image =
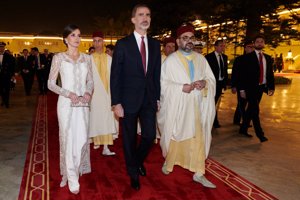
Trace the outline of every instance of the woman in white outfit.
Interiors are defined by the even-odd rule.
[[[90,56],[79,52],[78,48],[81,40],[80,31],[76,25],[67,25],[64,30],[63,35],[63,40],[67,47],[67,52],[57,53],[53,58],[48,84],[48,88],[59,95],[57,106],[57,111],[59,126],[60,158],[60,172],[62,176],[62,180],[59,186],[63,187],[68,184],[69,189],[72,193],[77,194],[79,193],[79,176],[91,172],[89,145],[88,139],[89,117],[89,104],[93,90],[93,83],[91,59]],[[56,84],[57,76],[60,75],[61,83],[61,87]]]

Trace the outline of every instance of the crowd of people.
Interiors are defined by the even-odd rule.
[[[70,192],[78,194],[80,190],[79,179],[80,175],[91,172],[90,155],[90,142],[96,150],[103,144],[102,155],[112,156],[119,152],[110,151],[107,145],[113,145],[114,139],[118,138],[119,126],[122,127],[122,136],[126,167],[130,180],[130,184],[133,189],[139,190],[141,186],[139,178],[147,175],[144,163],[156,138],[160,138],[160,144],[165,161],[162,165],[162,172],[166,175],[172,172],[175,165],[180,166],[194,173],[192,180],[199,183],[208,188],[217,188],[214,184],[205,178],[205,162],[210,150],[212,128],[220,128],[223,124],[219,121],[217,113],[223,91],[227,89],[228,79],[228,57],[224,54],[226,42],[218,39],[214,44],[215,50],[205,56],[201,55],[203,44],[196,44],[195,31],[193,25],[185,24],[177,28],[176,37],[164,38],[162,53],[160,47],[160,42],[146,35],[151,23],[151,10],[146,4],[137,4],[132,11],[131,21],[135,27],[133,33],[117,41],[116,46],[108,45],[104,52],[104,34],[100,31],[95,31],[92,36],[93,44],[88,54],[80,53],[78,48],[81,40],[79,27],[71,24],[66,26],[63,33],[63,41],[67,48],[65,52],[58,53],[53,56],[46,50],[41,55],[37,47],[32,48],[30,53],[24,48],[22,55],[15,61],[11,55],[4,53],[4,43],[0,43],[0,73],[2,102],[5,106],[9,106],[9,90],[8,85],[14,74],[14,66],[18,66],[24,82],[25,94],[30,95],[35,73],[38,81],[40,94],[45,95],[49,89],[58,94],[57,109],[59,128],[61,188],[68,185]],[[247,132],[252,122],[257,136],[261,143],[268,140],[264,133],[260,123],[259,112],[259,104],[264,92],[272,96],[275,90],[274,83],[273,64],[270,56],[262,52],[265,44],[264,37],[260,35],[252,41],[245,42],[245,51],[244,55],[237,57],[234,62],[231,80],[232,93],[237,94],[237,106],[233,121],[234,124],[240,125],[239,134],[248,137],[253,137]],[[137,132],[140,132],[140,140],[137,140]]]

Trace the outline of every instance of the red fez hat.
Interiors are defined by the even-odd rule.
[[[97,37],[104,38],[104,36],[102,32],[100,31],[95,31],[92,36],[93,37]]]
[[[187,32],[191,32],[194,33],[194,27],[192,25],[188,24],[189,25],[184,25],[180,26],[177,30],[177,37],[180,37],[183,33]]]
[[[172,37],[168,37],[163,40],[163,44],[164,46],[169,43],[176,43],[176,40]]]

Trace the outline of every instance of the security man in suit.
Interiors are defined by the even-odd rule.
[[[261,100],[263,93],[267,93],[267,95],[272,96],[275,90],[274,78],[273,67],[273,60],[270,55],[268,55],[262,52],[265,45],[265,40],[263,36],[260,35],[255,38],[254,42],[254,46],[255,50],[251,53],[245,55],[241,61],[241,65],[244,67],[240,69],[240,74],[241,78],[238,79],[239,90],[241,98],[243,98],[247,100],[248,105],[245,116],[245,119],[242,124],[239,133],[244,135],[247,137],[253,137],[247,132],[250,120],[252,120],[255,132],[261,143],[269,140],[265,135],[260,123],[259,110],[259,104]]]
[[[227,73],[228,66],[228,62],[227,64],[228,59],[227,55],[223,53],[225,49],[225,41],[221,40],[217,40],[214,45],[215,51],[210,53],[205,56],[212,70],[216,80],[216,88],[215,103],[217,104],[220,99],[222,92],[223,89],[226,90],[226,86],[228,78],[228,71]],[[221,126],[219,123],[217,112],[216,111],[215,119],[213,124],[214,128],[220,128]]]
[[[4,107],[9,108],[9,97],[10,93],[11,79],[12,79],[14,75],[15,65],[16,64],[15,59],[13,56],[7,53],[5,53],[5,48],[6,44],[4,42],[0,42],[0,93],[2,97],[2,101],[1,106],[6,106]]]

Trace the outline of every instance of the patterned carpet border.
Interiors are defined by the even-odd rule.
[[[206,161],[206,170],[223,182],[239,193],[247,199],[252,200],[275,200],[278,199],[264,191],[232,171],[225,167],[219,163],[209,158]]]
[[[19,200],[36,200],[40,199],[43,200],[49,200],[49,171],[48,148],[48,140],[47,105],[47,96],[39,96],[38,100],[35,118],[34,120],[32,134],[28,148],[27,156],[25,166],[19,197]]]

